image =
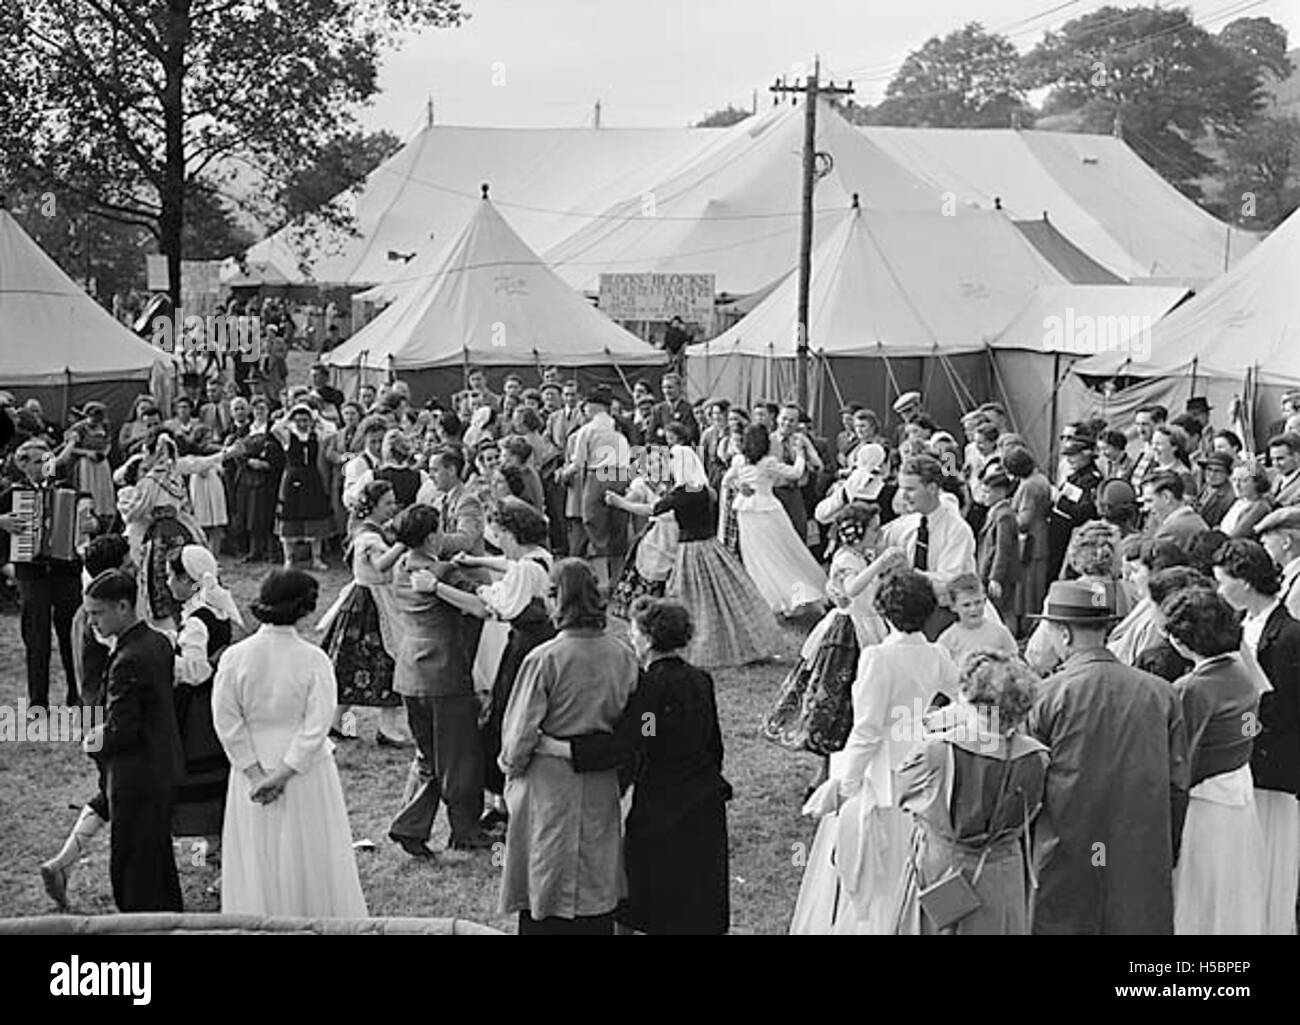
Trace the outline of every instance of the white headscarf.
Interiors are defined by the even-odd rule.
[[[697,453],[689,446],[680,444],[670,447],[670,462],[673,481],[676,486],[693,489],[708,488],[709,483],[706,471]]]
[[[183,546],[181,554],[181,562],[187,576],[198,583],[200,600],[221,619],[235,621],[241,628],[245,625],[242,616],[229,590],[219,585],[217,578],[217,561],[208,549],[200,545]]]

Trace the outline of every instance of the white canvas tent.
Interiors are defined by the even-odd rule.
[[[1092,408],[1102,400],[1083,386],[1083,382],[1115,377],[1138,379],[1134,386],[1124,390],[1134,401],[1161,402],[1171,407],[1192,395],[1206,395],[1222,416],[1237,396],[1243,399],[1247,409],[1258,414],[1261,430],[1277,415],[1276,392],[1300,385],[1300,233],[1300,213],[1294,213],[1239,264],[1158,323],[1152,332],[1149,359],[1137,360],[1124,353],[1100,353],[1074,364],[1070,401],[1079,408]]]
[[[19,398],[37,397],[55,422],[67,416],[72,407],[93,399],[107,403],[111,416],[120,421],[136,395],[147,390],[152,377],[168,378],[175,359],[136,336],[91,298],[51,259],[6,210],[0,210],[0,387],[15,392]]]
[[[944,422],[953,422],[969,404],[987,399],[992,388],[986,346],[1025,305],[1037,286],[1062,285],[1065,279],[1032,247],[1003,213],[964,210],[949,218],[938,212],[879,211],[851,207],[836,212],[834,226],[813,250],[809,343],[817,365],[810,374],[815,390],[814,408],[827,428],[843,399],[857,399],[885,414],[900,391],[920,388],[930,411]],[[757,400],[793,397],[795,378],[797,280],[791,273],[746,317],[713,340],[689,347],[687,364],[692,394],[720,396],[748,405]]]
[[[1187,297],[1189,290],[1176,286],[1083,285],[1069,284],[1040,286],[1016,316],[989,342],[990,358],[999,390],[1009,398],[1016,426],[1039,458],[1048,459],[1061,425],[1069,418],[1061,418],[1057,391],[1072,365],[1098,349],[1142,353],[1159,321]]]
[[[1257,246],[1256,236],[1222,223],[1168,184],[1121,139],[1107,135],[1002,129],[926,129],[870,126],[859,130],[907,171],[939,191],[953,196],[959,205],[993,209],[996,201],[1016,220],[1048,219],[1065,237],[1113,273],[1129,282],[1196,285],[1213,280]]]
[[[474,365],[488,370],[490,380],[510,369],[536,378],[544,366],[558,366],[582,371],[584,377],[617,382],[624,368],[656,366],[665,362],[664,354],[608,319],[556,276],[520,238],[488,199],[484,198],[440,264],[422,280],[413,281],[407,290],[371,322],[324,358],[343,382],[395,373],[410,383],[417,399],[435,393],[445,395],[459,387],[467,367]]]
[[[629,194],[560,243],[542,252],[548,263],[575,288],[595,293],[602,272],[714,273],[719,294],[745,295],[766,287],[793,269],[798,258],[804,115],[802,107],[779,107],[735,125],[726,141],[698,157],[678,172],[649,184],[640,194]],[[816,149],[832,158],[814,193],[815,235],[830,230],[857,193],[864,208],[939,212],[943,197],[920,178],[903,169],[823,101],[818,113]]]
[[[356,236],[327,229],[314,233],[303,256],[310,273],[300,270],[299,232],[287,227],[251,247],[245,256],[246,276],[231,261],[222,283],[257,284],[263,275],[269,283],[364,287],[387,281],[407,269],[400,256],[445,246],[473,214],[481,183],[491,183],[494,200],[509,216],[518,233],[538,252],[563,239],[615,201],[638,193],[685,162],[725,140],[731,129],[676,129],[570,128],[548,129],[486,128],[434,125],[423,128],[401,150],[370,173],[355,194],[341,197],[356,217]]]

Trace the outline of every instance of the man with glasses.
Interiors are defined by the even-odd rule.
[[[1224,452],[1214,451],[1203,456],[1200,460],[1204,482],[1194,502],[1194,507],[1210,528],[1218,528],[1228,510],[1236,500],[1231,481],[1231,476],[1234,464],[1232,456]]]

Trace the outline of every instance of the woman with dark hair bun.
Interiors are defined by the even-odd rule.
[[[1192,664],[1177,653],[1164,633],[1163,603],[1176,593],[1192,588],[1213,589],[1213,581],[1197,570],[1189,566],[1173,566],[1151,573],[1147,586],[1149,594],[1156,611],[1154,623],[1159,640],[1139,653],[1134,664],[1135,668],[1151,673],[1173,683],[1192,669]]]
[[[722,934],[729,930],[730,907],[726,804],[733,792],[722,774],[723,746],[712,677],[683,658],[694,631],[690,612],[672,600],[641,598],[633,605],[631,638],[642,668],[636,690],[612,733],[580,735],[566,742],[543,735],[537,753],[569,758],[579,774],[619,767],[622,785],[635,784],[624,844],[629,894],[618,910],[617,919],[625,928],[648,934]],[[656,723],[652,735],[646,736],[642,726],[648,721]]]
[[[1264,840],[1267,901],[1265,931],[1269,935],[1293,935],[1296,931],[1297,882],[1300,878],[1300,745],[1300,626],[1279,599],[1282,572],[1261,544],[1247,540],[1232,540],[1218,551],[1214,571],[1222,597],[1245,615],[1242,624],[1244,648],[1253,654],[1273,689],[1260,697],[1258,729],[1251,754],[1251,771],[1255,789],[1255,800]]]
[[[510,815],[500,899],[501,914],[518,914],[520,934],[612,934],[615,910],[624,892],[619,783],[614,769],[577,773],[569,762],[538,750],[542,733],[558,738],[613,731],[637,684],[637,660],[632,648],[606,631],[604,607],[594,572],[584,560],[569,558],[558,563],[552,573],[549,601],[559,635],[533,649],[524,659],[504,716],[499,764],[506,778],[505,796]]]
[[[1189,799],[1174,876],[1174,933],[1184,935],[1261,934],[1265,929],[1266,907],[1264,843],[1255,801],[1250,764],[1253,736],[1257,729],[1260,694],[1256,679],[1238,656],[1243,634],[1235,611],[1217,592],[1193,588],[1168,597],[1162,607],[1166,634],[1176,651],[1194,665],[1191,671],[1175,683],[1188,739]]]
[[[264,624],[255,634],[230,646],[222,656],[215,678],[212,702],[214,725],[231,765],[222,842],[222,913],[264,916],[325,917],[367,917],[354,856],[347,809],[328,734],[335,710],[337,687],[332,664],[324,651],[299,635],[296,625],[316,608],[319,588],[315,578],[298,570],[276,569],[265,577],[251,612]]]
[[[852,694],[853,726],[843,750],[831,755],[830,777],[804,805],[804,814],[821,817],[797,901],[790,932],[883,935],[895,932],[901,905],[910,829],[893,796],[893,774],[915,750],[925,732],[920,717],[927,708],[945,705],[957,696],[958,671],[945,649],[927,640],[922,629],[938,603],[929,578],[906,568],[885,578],[874,601],[891,629],[883,641],[862,650]]]

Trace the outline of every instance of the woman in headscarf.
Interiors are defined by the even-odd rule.
[[[184,774],[176,792],[172,818],[173,836],[208,838],[209,844],[219,844],[230,767],[214,728],[212,718],[212,690],[216,663],[233,638],[233,626],[244,627],[242,616],[230,592],[219,584],[217,561],[206,547],[191,544],[173,552],[168,561],[167,584],[175,600],[181,603],[174,675],[176,712],[185,760]]]
[[[272,430],[284,449],[285,462],[280,484],[276,531],[281,539],[285,569],[292,566],[296,545],[304,540],[309,543],[313,569],[320,572],[328,569],[321,556],[323,538],[328,536],[332,528],[330,504],[325,485],[321,459],[321,439],[316,430],[314,410],[303,402],[292,407],[287,421],[276,425]]]
[[[315,608],[318,595],[317,581],[302,571],[275,569],[263,581],[252,612],[263,624],[256,634],[229,647],[216,673],[213,697],[213,721],[231,765],[222,847],[222,913],[270,916],[365,918],[367,911],[354,856],[348,813],[328,733],[335,709],[337,686],[328,655],[298,634],[297,624]]]
[[[144,452],[119,467],[115,477],[123,486],[117,495],[118,508],[125,524],[125,535],[131,547],[132,561],[139,567],[143,586],[139,590],[140,615],[156,628],[171,630],[180,607],[167,585],[167,563],[172,552],[188,544],[205,544],[205,535],[192,513],[184,475],[221,461],[221,455],[179,457],[174,439],[166,429],[158,428],[146,442]]]
[[[667,464],[668,450],[661,447],[647,447],[640,461],[643,472],[631,481],[625,493],[606,492],[606,504],[627,512],[632,519],[633,533],[637,534],[637,524],[645,524],[630,548],[624,569],[610,596],[609,613],[623,620],[629,619],[631,605],[640,597],[662,597],[672,568],[679,536],[678,522],[671,512],[652,514],[655,507],[671,485]]]

